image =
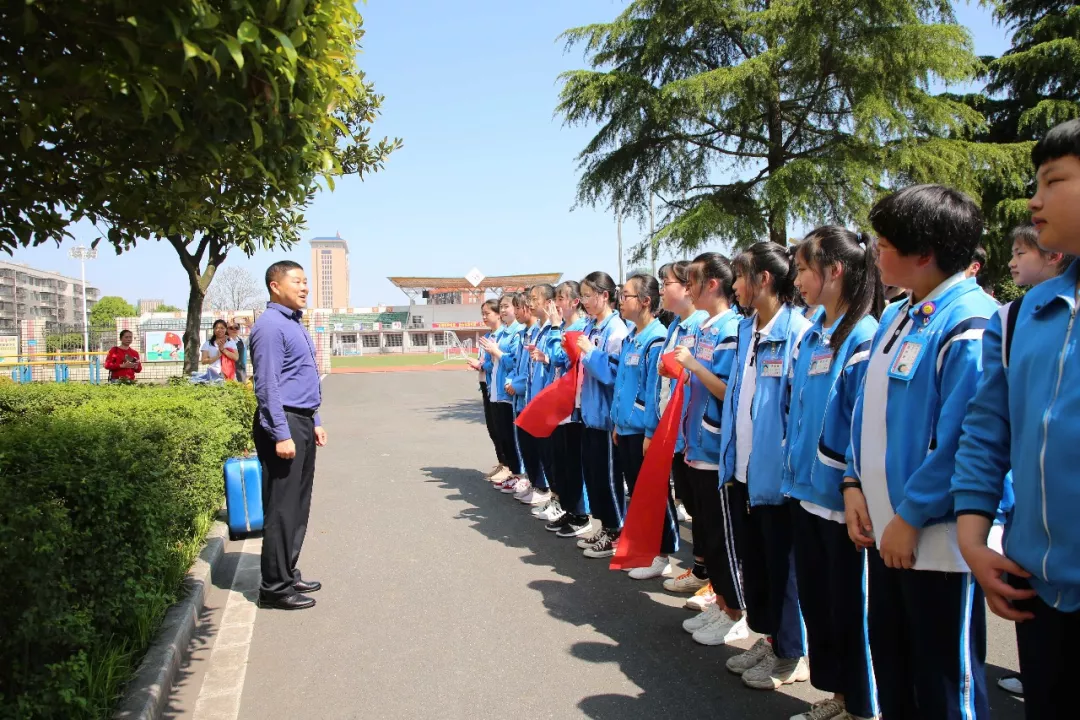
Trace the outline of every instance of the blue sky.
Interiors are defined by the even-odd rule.
[[[575,157],[591,136],[588,128],[567,128],[554,116],[560,71],[584,67],[581,51],[566,52],[556,38],[568,27],[613,19],[626,3],[615,0],[551,0],[541,3],[513,3],[502,0],[372,0],[360,6],[368,33],[358,62],[386,99],[372,136],[401,136],[406,146],[392,156],[385,170],[360,181],[352,177],[338,182],[336,192],[322,192],[306,213],[309,231],[305,237],[341,235],[350,242],[351,300],[355,306],[408,303],[404,295],[385,279],[394,275],[462,276],[475,266],[487,275],[558,271],[577,279],[598,268],[616,274],[615,220],[607,211],[573,207],[577,179]],[[187,281],[174,251],[167,243],[150,241],[119,257],[102,241],[98,259],[87,265],[87,280],[107,294],[128,298],[158,298],[183,307],[187,297]],[[971,28],[979,54],[998,54],[1007,47],[1006,34],[979,5],[958,3],[959,21]],[[14,261],[78,277],[78,263],[66,256],[70,241],[59,249],[52,245],[16,251]],[[288,257],[308,266],[309,250],[305,242],[290,251],[229,256],[227,264],[244,266],[258,278],[270,262]],[[98,235],[91,226],[74,227],[77,242],[88,242]],[[624,226],[624,246],[628,247],[642,237],[637,226]]]

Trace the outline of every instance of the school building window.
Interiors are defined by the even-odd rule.
[[[386,347],[396,347],[398,348],[403,347],[403,338],[401,333],[388,333],[386,336]]]

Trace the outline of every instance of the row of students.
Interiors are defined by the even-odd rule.
[[[593,273],[580,284],[580,298],[589,318],[584,327],[581,393],[571,424],[581,422],[579,471],[602,530],[581,542],[588,556],[608,557],[617,543],[625,508],[619,477],[638,466],[674,379],[659,377],[659,352],[674,351],[689,380],[673,477],[693,515],[694,567],[664,586],[683,593],[710,587],[715,601],[683,625],[699,643],[723,644],[757,631],[765,637],[726,663],[750,687],[768,689],[807,679],[833,695],[798,718],[987,718],[984,587],[993,612],[1016,621],[1028,718],[1054,718],[1068,714],[1068,657],[1080,630],[1080,567],[1073,515],[1080,499],[1068,474],[1078,446],[1072,427],[1080,402],[1074,368],[1080,265],[1052,277],[1080,245],[1080,120],[1055,128],[1033,151],[1039,190],[1031,202],[1036,238],[1027,229],[1015,233],[1013,270],[1018,282],[1044,281],[1025,298],[1001,309],[967,273],[984,229],[978,206],[956,190],[934,185],[913,186],[882,199],[870,213],[875,239],[832,226],[814,230],[791,255],[768,242],[753,246],[730,263],[715,253],[663,269],[663,298],[679,315],[664,334],[654,326],[652,278],[632,278],[621,290],[633,332],[617,313],[615,285],[605,273]],[[659,557],[637,577],[668,574],[675,540],[666,540]],[[883,310],[883,285],[907,290]],[[813,311],[809,319],[794,306],[796,289]]]

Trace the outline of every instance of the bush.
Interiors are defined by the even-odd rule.
[[[222,499],[221,467],[225,459],[249,450],[255,400],[245,387],[146,386],[24,385],[0,384],[0,578],[0,684],[0,718],[94,718],[110,716],[117,697],[176,594]]]

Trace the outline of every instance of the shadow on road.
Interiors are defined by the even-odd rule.
[[[572,656],[591,663],[616,663],[628,680],[642,690],[640,695],[603,694],[584,697],[577,705],[584,714],[597,720],[619,720],[665,716],[709,717],[719,720],[754,717],[784,719],[807,708],[808,702],[825,696],[804,682],[790,689],[801,697],[750,690],[723,666],[726,659],[741,649],[698,646],[679,625],[693,614],[681,608],[683,598],[665,592],[659,581],[633,581],[621,572],[608,570],[606,561],[585,559],[573,540],[557,538],[528,514],[528,510],[507,495],[496,492],[477,470],[446,467],[426,467],[421,470],[445,489],[456,491],[449,500],[463,500],[472,505],[457,516],[489,539],[532,552],[521,559],[525,563],[551,567],[563,580],[537,580],[528,585],[539,593],[545,608],[553,618],[579,626],[589,625],[613,642],[582,642],[570,647]],[[993,720],[1022,720],[1022,703],[993,687],[1005,669],[987,665]],[[680,553],[684,567],[689,559],[685,550]]]
[[[485,423],[484,411],[481,403],[474,398],[467,401],[459,401],[438,406],[424,408],[424,411],[431,414],[434,420],[457,420],[481,424]]]

